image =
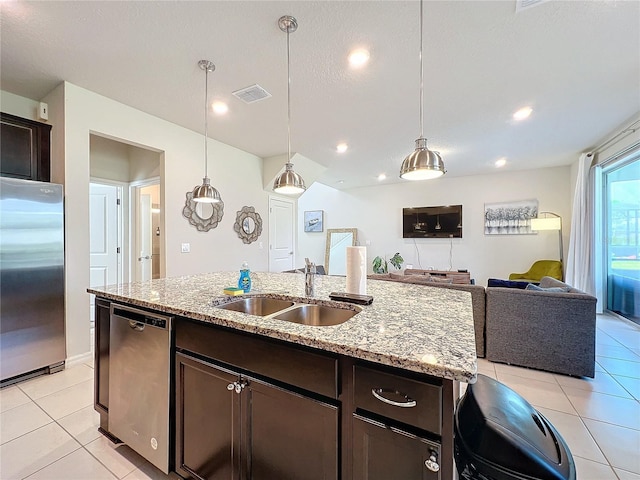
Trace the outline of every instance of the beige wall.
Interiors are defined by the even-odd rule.
[[[536,259],[559,259],[558,232],[541,232],[536,235],[514,235],[484,236],[484,203],[537,199],[540,211],[552,211],[562,216],[564,223],[564,238],[565,252],[568,245],[570,217],[570,166],[515,172],[504,172],[487,175],[459,177],[443,177],[434,181],[400,183],[340,191],[315,183],[298,200],[298,251],[297,265],[302,265],[305,256],[320,264],[324,264],[326,229],[357,227],[361,246],[368,241],[367,254],[370,272],[372,259],[377,255],[390,257],[399,251],[406,261],[415,267],[449,270],[450,248],[452,253],[451,269],[468,269],[478,284],[485,285],[488,278],[508,278],[509,273],[526,271]],[[463,204],[463,239],[402,239],[402,207],[410,207]],[[325,233],[305,233],[302,229],[304,210],[324,210]]]
[[[254,206],[266,223],[268,218],[268,193],[262,189],[261,158],[213,140],[209,139],[209,173],[212,183],[221,193],[225,206],[224,216],[219,226],[208,232],[198,232],[182,215],[186,193],[203,180],[203,156],[202,135],[144,113],[66,82],[47,95],[53,127],[52,134],[52,166],[57,182],[65,185],[66,222],[65,229],[66,253],[66,326],[68,359],[81,358],[89,353],[89,296],[86,292],[89,282],[89,218],[90,140],[92,133],[158,152],[160,156],[161,195],[166,207],[162,211],[162,223],[166,225],[165,252],[167,277],[211,271],[236,270],[246,259],[254,270],[268,270],[268,249],[259,249],[259,242],[245,246],[233,230],[236,214],[243,206]],[[181,243],[191,243],[191,254],[180,254]],[[25,111],[35,102],[25,99],[21,111]],[[267,245],[267,227],[261,239]],[[20,111],[7,111],[17,115]]]
[[[50,123],[37,118],[39,102],[34,100],[23,97],[4,91],[0,91],[0,108],[2,112],[7,113],[31,120],[39,121],[45,123]]]

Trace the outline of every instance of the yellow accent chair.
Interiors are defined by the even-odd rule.
[[[533,264],[527,272],[521,273],[511,273],[509,276],[509,280],[525,281],[539,283],[543,276],[548,276],[561,281],[563,280],[562,262],[555,260],[540,260],[533,263]]]

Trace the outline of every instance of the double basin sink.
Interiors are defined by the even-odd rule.
[[[292,301],[260,296],[254,296],[241,299],[217,306],[218,308],[245,313],[252,315],[271,318],[311,326],[329,326],[338,325],[343,323],[361,311],[361,307],[356,307],[357,310],[314,304],[299,303]]]

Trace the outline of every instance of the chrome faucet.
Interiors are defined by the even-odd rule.
[[[305,296],[314,296],[314,279],[316,272],[316,266],[314,263],[310,262],[308,258],[305,258]]]

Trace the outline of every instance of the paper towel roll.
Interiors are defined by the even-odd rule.
[[[346,289],[347,293],[362,294],[362,295],[366,294],[367,267],[366,252],[366,247],[362,246],[346,246]]]

